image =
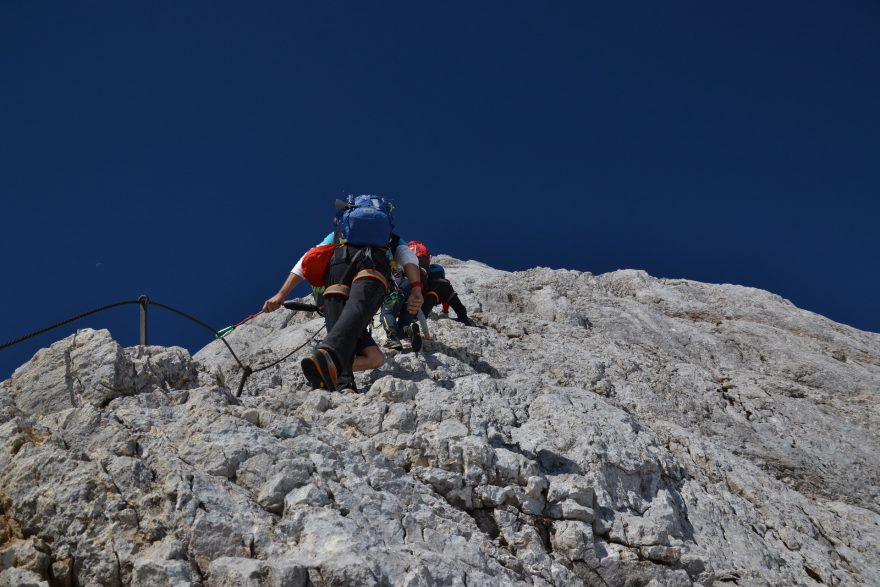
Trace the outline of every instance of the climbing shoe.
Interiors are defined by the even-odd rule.
[[[399,351],[403,350],[403,345],[401,340],[394,334],[388,333],[386,342],[385,346],[390,349]]]
[[[420,332],[420,328],[417,323],[413,323],[404,327],[404,332],[410,339],[413,352],[419,352],[422,347],[422,338]]]
[[[302,359],[301,363],[301,367],[306,378],[313,388],[318,389],[335,390],[337,387],[337,372],[335,364],[329,351],[322,348],[317,348],[310,355]]]

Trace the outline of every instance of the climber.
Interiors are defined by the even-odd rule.
[[[441,265],[431,262],[431,256],[426,246],[418,241],[409,241],[408,247],[417,257],[425,284],[424,302],[420,308],[427,317],[435,305],[443,304],[446,309],[448,304],[456,312],[456,320],[468,326],[475,326],[467,315],[467,311],[451,284],[445,277],[445,270]]]
[[[304,278],[314,286],[327,286],[323,293],[323,304],[327,336],[309,356],[302,359],[301,364],[306,379],[316,388],[356,393],[353,371],[381,366],[385,359],[366,328],[385,297],[391,275],[390,265],[392,260],[402,267],[411,290],[407,306],[408,312],[415,314],[423,302],[422,285],[416,257],[393,231],[392,203],[379,196],[348,196],[347,201],[337,200],[336,229],[328,235],[321,244],[309,250],[295,266],[278,292],[264,303],[263,312],[271,312],[281,306],[285,298]]]
[[[422,279],[425,283],[424,301],[417,315],[420,324],[415,323],[412,315],[402,311],[403,306],[408,302],[409,288],[402,276],[395,274],[394,285],[382,305],[380,321],[386,333],[386,347],[397,350],[403,350],[402,338],[410,338],[412,349],[417,353],[422,347],[422,338],[431,339],[426,317],[437,303],[443,303],[443,312],[447,314],[450,303],[456,312],[456,320],[468,326],[476,326],[469,318],[465,307],[445,276],[445,271],[441,265],[432,263],[430,254],[426,246],[418,241],[409,241],[408,246],[418,260]]]
[[[393,278],[393,285],[383,302],[380,312],[380,321],[386,334],[386,346],[391,349],[398,350],[403,350],[402,339],[408,338],[413,352],[420,352],[422,345],[422,338],[431,339],[426,319],[420,308],[415,317],[411,313],[401,311],[409,299],[410,289],[408,282],[403,274],[395,271]],[[423,281],[427,274],[422,272]],[[418,324],[413,320],[418,319]]]

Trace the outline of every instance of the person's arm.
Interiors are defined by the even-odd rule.
[[[423,338],[428,340],[432,339],[429,329],[427,320],[421,308],[417,313],[417,318],[421,326],[421,334]]]
[[[407,301],[407,308],[410,314],[415,315],[420,309],[424,301],[423,292],[423,284],[420,278],[421,277],[419,268],[417,264],[409,263],[403,266],[411,288],[410,294]]]
[[[398,264],[403,267],[404,272],[411,287],[411,292],[407,301],[407,309],[411,315],[415,315],[419,310],[424,302],[423,291],[423,283],[421,279],[421,271],[418,265],[418,260],[414,253],[404,244],[400,244],[396,247],[394,256]]]
[[[283,303],[288,294],[304,279],[301,272],[301,263],[297,263],[296,267],[290,273],[279,291],[265,302],[262,311],[265,312],[271,312],[277,310]]]
[[[301,282],[305,280],[302,267],[303,261],[306,255],[304,254],[299,260],[294,267],[277,294],[266,300],[262,309],[263,312],[271,312],[277,310],[283,303],[288,294]],[[330,232],[322,241],[318,246],[326,244],[332,244],[336,236],[335,232]]]

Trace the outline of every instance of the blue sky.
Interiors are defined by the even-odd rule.
[[[329,231],[334,198],[350,193],[383,193],[395,199],[403,236],[422,239],[431,249],[513,270],[540,265],[600,272],[637,267],[657,276],[743,284],[771,290],[805,308],[863,329],[880,332],[877,222],[880,163],[880,4],[867,2],[673,2],[456,3],[8,2],[0,4],[0,205],[5,223],[0,235],[5,267],[0,308],[1,341],[97,306],[146,293],[221,328],[253,312],[277,289],[299,254]],[[136,343],[137,309],[125,307],[0,353],[0,377],[77,326],[108,327],[125,346]],[[199,349],[211,335],[157,310],[152,321],[152,342]]]

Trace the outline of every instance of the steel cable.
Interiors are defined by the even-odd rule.
[[[13,339],[0,345],[0,351],[60,327],[97,313],[125,305],[153,305],[178,315],[210,331],[224,344],[243,371],[243,376],[236,397],[240,395],[245,382],[250,375],[273,367],[286,360],[310,343],[325,328],[323,326],[310,335],[304,343],[281,358],[255,369],[243,363],[223,336],[218,336],[218,331],[206,323],[183,311],[168,305],[143,297],[136,300],[126,300],[105,305],[79,314],[41,329]],[[316,311],[320,312],[316,306],[295,302],[287,302],[284,306],[293,311]],[[256,314],[251,316],[239,325],[256,316]]]
[[[243,370],[246,368],[227,341],[222,337],[217,337],[217,330],[204,322],[182,311],[167,305],[150,300],[147,304],[157,306],[187,319],[203,327],[211,332],[226,346],[235,360]]]
[[[283,357],[268,364],[255,369],[248,366],[243,368],[243,374],[236,392],[235,397],[240,397],[246,382],[250,375],[268,369],[277,365],[286,360],[316,339],[314,338],[326,327],[322,326],[308,337],[304,343],[291,351]]]
[[[311,342],[313,342],[315,338],[324,328],[324,326],[322,326],[308,337],[304,343],[283,357],[271,363],[252,370],[252,373],[256,373],[272,367],[286,360],[295,353],[302,349]]]
[[[2,350],[60,327],[88,316],[94,314],[124,305],[141,304],[141,300],[126,300],[103,306],[82,313],[44,328],[19,337],[0,345],[0,350]]]

